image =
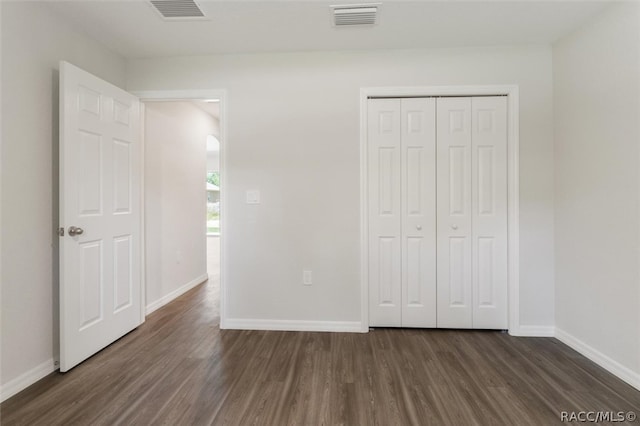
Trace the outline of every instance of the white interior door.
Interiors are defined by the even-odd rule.
[[[472,226],[473,327],[483,329],[504,329],[508,328],[507,266],[507,98],[503,96],[472,98]]]
[[[144,321],[141,295],[141,154],[139,102],[136,97],[66,62],[62,62],[60,68],[60,227],[65,230],[60,239],[60,371],[66,371],[138,326]]]
[[[437,290],[437,317],[438,328],[472,328],[472,281],[471,252],[472,248],[471,173],[471,98],[453,97],[437,99]]]
[[[435,98],[408,98],[401,100],[401,145],[402,151],[401,168],[402,208],[402,312],[401,326],[406,327],[436,327],[436,170],[435,147],[436,141]]]
[[[401,118],[400,111],[401,101],[397,99],[371,99],[368,104],[368,145],[369,253],[369,317],[371,326],[401,326],[402,309],[401,286],[401,235],[402,231],[401,178]]]

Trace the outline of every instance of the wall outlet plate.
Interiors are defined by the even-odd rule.
[[[303,285],[309,286],[312,285],[312,271],[308,270],[303,270]]]
[[[259,204],[260,202],[260,194],[259,190],[247,190],[246,193],[246,203],[249,204]]]

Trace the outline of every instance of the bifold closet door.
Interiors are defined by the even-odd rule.
[[[438,327],[449,328],[472,328],[471,250],[471,98],[437,98],[437,251],[438,255],[437,266],[437,319]]]
[[[507,122],[506,97],[491,97],[457,98],[438,98],[437,103],[437,273],[437,325],[442,328],[478,328],[507,329],[507,151]]]
[[[368,173],[369,225],[369,308],[370,326],[401,326],[401,228],[401,134],[400,99],[377,99],[368,101]]]
[[[473,327],[477,329],[508,329],[508,283],[507,276],[508,270],[507,193],[507,99],[504,95],[494,97],[472,97],[472,259]]]
[[[436,327],[435,270],[435,100],[431,98],[417,99],[372,99],[368,101],[368,125],[369,243],[369,308],[370,326]]]
[[[402,176],[401,181],[402,195],[402,327],[436,327],[436,157],[435,98],[408,98],[401,101],[401,158]]]

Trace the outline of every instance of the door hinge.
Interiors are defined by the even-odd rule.
[[[65,235],[65,232],[63,227],[61,227],[57,229],[57,234],[61,237]]]

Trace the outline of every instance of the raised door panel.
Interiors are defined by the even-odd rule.
[[[435,98],[401,99],[401,138],[402,156],[401,163],[402,175],[401,179],[402,197],[402,327],[436,327],[436,227],[435,204],[436,191],[435,182],[435,139],[436,135],[435,116]]]
[[[473,300],[473,328],[504,329],[508,328],[507,267],[507,98],[503,96],[494,97],[475,97],[472,101],[472,173],[473,177],[472,194],[473,230],[472,234]]]
[[[77,160],[80,164],[79,173],[78,200],[79,216],[90,216],[101,215],[103,211],[103,173],[104,155],[102,139],[102,135],[79,129],[77,137],[78,144],[76,152],[78,156]]]
[[[134,185],[132,173],[131,152],[131,145],[130,142],[113,139],[113,214],[131,214],[131,204],[132,188]]]
[[[369,260],[369,308],[370,326],[401,326],[401,320],[401,210],[401,160],[400,101],[395,99],[373,99],[368,101],[368,125],[367,130],[368,174]]]
[[[103,320],[104,316],[104,293],[102,272],[103,266],[103,252],[102,241],[88,241],[79,245],[80,273],[80,311],[78,329],[81,331]]]
[[[437,103],[437,235],[437,326],[441,328],[472,328],[472,297],[471,238],[472,234],[471,177],[471,98],[438,98]]]
[[[114,261],[114,304],[113,309],[115,314],[116,313],[131,306],[133,302],[134,285],[133,272],[133,264],[132,235],[120,236],[115,238],[113,243],[114,251],[113,257]]]
[[[463,308],[468,304],[468,299],[466,289],[466,285],[465,268],[468,267],[467,255],[468,247],[468,238],[464,237],[449,236],[448,241],[448,253],[441,253],[444,257],[448,258],[447,266],[449,279],[447,287],[448,291],[448,307]]]

